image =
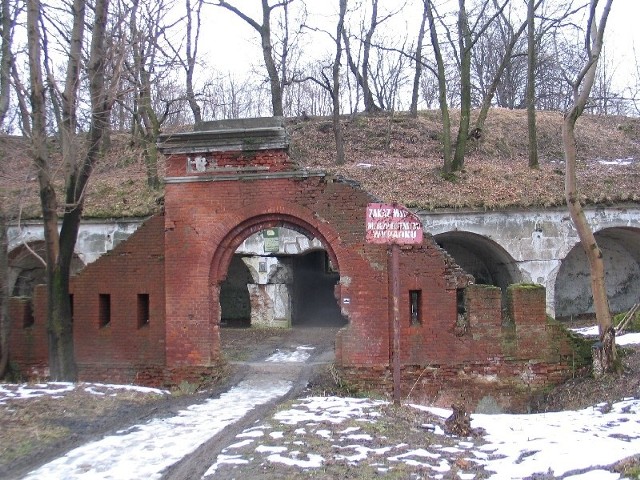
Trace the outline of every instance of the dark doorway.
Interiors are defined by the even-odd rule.
[[[220,286],[221,326],[236,327],[249,327],[251,323],[251,309],[250,298],[247,284],[253,282],[252,276],[250,271],[239,255],[234,255],[228,270],[227,276]]]
[[[340,278],[339,273],[333,270],[325,250],[320,250],[293,257],[293,307],[292,326],[341,326],[346,324],[346,320],[342,315],[337,301],[334,294],[334,289]]]

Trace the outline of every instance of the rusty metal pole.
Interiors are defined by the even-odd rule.
[[[401,401],[401,380],[400,357],[400,314],[399,299],[400,295],[399,278],[399,253],[400,247],[396,242],[391,245],[391,270],[390,275],[392,287],[393,325],[392,329],[393,339],[392,361],[393,375],[393,400],[395,405],[400,405]]]

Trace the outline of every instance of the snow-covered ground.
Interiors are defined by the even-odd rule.
[[[447,436],[437,425],[423,425],[441,440],[424,445],[386,444],[383,436],[373,437],[368,426],[375,425],[381,417],[386,402],[380,400],[330,397],[307,397],[295,401],[292,405],[242,432],[217,458],[202,478],[214,478],[218,469],[244,465],[258,458],[267,463],[287,465],[291,468],[313,470],[331,462],[346,461],[356,467],[366,461],[382,474],[401,465],[430,472],[428,478],[442,478],[454,468],[461,480],[475,478],[478,465],[485,468],[496,479],[519,479],[538,473],[547,473],[573,480],[606,480],[623,478],[605,468],[620,460],[640,453],[640,399],[627,399],[611,405],[598,405],[579,411],[524,415],[472,415],[472,426],[486,431],[480,441]],[[152,420],[84,445],[30,473],[27,479],[160,479],[163,470],[195,450],[206,441],[259,405],[276,400],[290,391],[291,383],[270,378],[251,377],[217,398],[191,406],[172,417]],[[43,395],[59,396],[74,388],[83,388],[98,395],[104,395],[121,388],[139,388],[128,386],[109,386],[90,384],[49,384],[22,386],[0,384],[0,408],[8,408],[5,400]],[[278,352],[269,362],[304,362],[308,357],[308,347],[303,346],[291,352]],[[628,334],[617,338],[619,344],[640,343],[640,334]],[[444,418],[451,413],[446,410],[421,406],[413,406]],[[330,446],[321,453],[312,451],[317,442],[326,442]]]

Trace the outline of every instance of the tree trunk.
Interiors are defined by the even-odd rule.
[[[527,26],[527,22],[523,22],[518,30],[512,33],[511,37],[506,47],[504,54],[493,78],[482,101],[478,116],[475,123],[475,129],[482,132],[494,96],[504,72],[512,60],[513,50],[518,40]],[[536,7],[540,4],[542,0],[538,0]]]
[[[595,79],[597,64],[602,48],[605,27],[612,1],[608,0],[602,13],[599,26],[596,25],[595,12],[595,1],[592,0],[587,37],[588,59],[573,85],[574,95],[574,102],[564,117],[562,135],[566,167],[565,178],[565,196],[570,214],[589,262],[592,293],[597,322],[601,339],[594,355],[594,362],[601,362],[601,365],[594,365],[594,374],[612,372],[617,368],[616,361],[615,335],[611,334],[612,322],[608,301],[605,279],[605,268],[602,252],[588,223],[582,206],[579,200],[576,171],[577,150],[575,132],[576,121],[583,112],[587,102]]]
[[[415,57],[415,66],[414,77],[410,110],[410,116],[417,119],[418,111],[418,105],[420,85],[420,80],[422,73],[422,50],[425,32],[425,28],[427,16],[427,4],[426,0],[423,0],[423,11],[421,23],[418,36]]]
[[[46,140],[46,122],[45,91],[41,65],[40,21],[41,7],[39,0],[29,0],[27,10],[27,19],[32,118],[31,139],[33,160],[37,168],[44,230],[46,261],[47,290],[48,294],[47,327],[49,342],[49,363],[51,379],[75,381],[75,368],[73,368],[73,349],[67,349],[73,342],[66,341],[63,336],[70,337],[68,326],[71,323],[60,316],[63,309],[59,304],[60,296],[55,293],[60,288],[60,281],[58,264],[59,258],[59,246],[57,200],[50,172],[50,165]],[[66,366],[72,366],[69,370]]]
[[[535,103],[535,69],[536,65],[535,30],[534,16],[535,12],[535,0],[528,0],[527,11],[527,25],[528,33],[527,37],[528,43],[527,76],[526,96],[528,128],[528,162],[530,168],[539,168],[537,145],[536,116]]]
[[[11,330],[11,320],[9,316],[8,303],[9,299],[8,270],[8,243],[6,222],[6,218],[3,211],[0,209],[0,379],[4,378],[8,372],[9,360],[9,341]]]
[[[71,48],[62,110],[64,114],[59,128],[65,131],[63,138],[63,161],[66,170],[64,210],[61,229],[58,234],[58,203],[50,170],[46,132],[46,99],[41,64],[41,49],[40,24],[41,6],[39,0],[29,0],[27,12],[32,119],[31,136],[33,161],[37,168],[45,237],[47,291],[48,295],[47,326],[49,337],[49,359],[50,377],[54,380],[74,381],[77,377],[77,369],[74,356],[73,335],[69,290],[70,268],[82,214],[85,190],[93,167],[100,154],[104,134],[108,129],[113,99],[107,95],[105,69],[106,57],[105,40],[109,0],[96,0],[94,7],[95,16],[87,67],[91,113],[87,151],[81,159],[75,146],[77,136],[75,114],[78,83],[76,73],[80,59],[76,49],[83,43],[81,39],[86,21],[80,0],[74,5],[73,36],[69,41],[76,46]],[[117,72],[112,72],[111,81],[117,82]]]
[[[186,92],[188,102],[194,118],[194,123],[198,124],[202,122],[202,118],[201,109],[196,99],[194,88],[194,72],[197,59],[198,45],[201,23],[201,16],[202,0],[196,0],[196,8],[192,9],[190,0],[186,0],[186,14],[187,22],[186,26],[187,30],[186,37]],[[192,10],[195,10],[196,15],[195,34],[192,33],[194,28],[193,21],[193,14]]]
[[[268,4],[268,0],[262,0],[263,18],[263,23],[259,31],[261,38],[263,57],[269,78],[272,101],[272,109],[274,117],[280,117],[284,116],[283,105],[283,97],[281,83],[273,56],[273,50],[271,40],[271,35],[270,18],[271,8]]]
[[[239,9],[223,0],[219,0],[217,5],[231,11],[245,21],[259,33],[261,39],[261,43],[264,62],[268,73],[271,93],[273,117],[281,117],[284,115],[283,108],[283,100],[282,85],[273,56],[273,49],[271,41],[271,35],[270,16],[273,9],[281,6],[285,6],[293,0],[284,0],[278,3],[273,6],[269,6],[268,0],[261,0],[262,7],[263,23],[259,24],[253,19]]]
[[[464,166],[464,160],[467,140],[469,135],[469,131],[471,108],[471,50],[472,46],[471,37],[465,5],[465,0],[459,0],[458,32],[459,38],[460,64],[460,114],[459,125],[452,167],[454,171],[462,170]]]
[[[144,152],[144,158],[147,176],[147,185],[153,189],[158,189],[161,185],[160,178],[158,172],[158,158],[159,156],[156,144],[157,135],[155,136],[151,135],[148,139],[148,135],[144,135],[143,141],[145,145]]]
[[[344,19],[346,14],[347,0],[340,0],[339,8],[340,10],[335,40],[336,44],[336,53],[332,69],[332,75],[333,87],[331,93],[333,105],[332,118],[334,135],[336,146],[336,164],[341,165],[345,163],[344,141],[342,127],[340,121],[340,64],[342,52],[342,47],[341,43],[342,33],[344,29]]]
[[[356,79],[357,85],[362,90],[363,94],[364,110],[369,113],[376,112],[380,110],[380,109],[375,103],[372,92],[367,79],[366,81],[358,66],[355,62],[351,53],[347,30],[343,29],[344,50],[346,55],[349,68]],[[363,70],[365,67],[364,62],[363,63]],[[370,68],[367,63],[366,68]]]
[[[9,294],[8,276],[9,272],[7,226],[7,217],[4,210],[4,206],[0,204],[0,379],[4,378],[8,372],[9,360],[9,342],[11,331],[11,321],[8,308]],[[9,106],[11,84],[10,83],[12,64],[11,42],[13,26],[10,11],[10,0],[2,0],[0,18],[1,22],[0,71],[0,127],[4,127],[4,122]],[[0,161],[4,161],[2,152],[0,152]]]
[[[442,117],[443,131],[443,173],[448,174],[452,171],[452,165],[451,124],[447,100],[447,94],[444,62],[436,31],[435,19],[433,13],[432,0],[426,0],[427,17],[428,17],[431,41],[437,66],[438,78],[439,104]]]

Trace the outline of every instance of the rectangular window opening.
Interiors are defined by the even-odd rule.
[[[149,325],[150,317],[150,311],[149,294],[137,294],[137,324],[139,328]]]
[[[421,290],[409,290],[410,307],[410,311],[411,325],[422,325],[421,298]]]
[[[99,294],[99,325],[101,328],[106,326],[110,324],[111,318],[111,294]]]
[[[459,287],[456,291],[456,295],[457,311],[458,315],[465,315],[466,313],[465,298],[465,289]]]
[[[33,310],[33,306],[31,302],[29,302],[25,304],[23,319],[23,328],[28,328],[33,326],[35,322],[35,319]]]

